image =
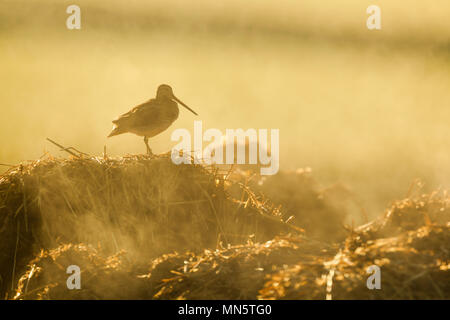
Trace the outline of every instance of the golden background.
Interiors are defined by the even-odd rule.
[[[91,154],[101,154],[105,144],[109,155],[145,152],[142,139],[130,134],[106,139],[116,116],[154,96],[159,84],[166,83],[172,86],[176,95],[200,114],[197,118],[182,108],[177,122],[166,132],[149,141],[155,153],[167,152],[176,142],[170,142],[170,133],[177,128],[193,128],[193,120],[203,120],[204,128],[280,128],[280,169],[287,170],[309,166],[322,184],[342,182],[358,196],[371,216],[378,215],[391,199],[403,198],[414,178],[421,178],[428,188],[449,187],[450,167],[450,26],[448,1],[338,1],[227,1],[220,4],[214,1],[37,1],[2,1],[0,6],[0,163],[12,164],[38,158],[46,151],[56,155],[63,155],[44,139],[48,137]],[[369,31],[366,26],[366,8],[373,3],[381,7],[382,31]],[[81,7],[82,30],[68,30],[66,8],[73,3]]]

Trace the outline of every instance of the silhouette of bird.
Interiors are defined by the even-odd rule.
[[[157,88],[156,98],[151,99],[146,102],[135,107],[126,113],[113,120],[113,129],[107,137],[110,137],[125,133],[133,133],[139,136],[143,136],[147,150],[147,154],[153,154],[151,149],[148,144],[148,139],[155,136],[164,131],[178,118],[179,112],[178,103],[196,115],[199,115],[174,95],[171,87],[166,84],[162,84]]]

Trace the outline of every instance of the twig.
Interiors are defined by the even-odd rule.
[[[5,166],[14,167],[14,165],[8,164],[6,164],[0,163],[0,166]]]
[[[61,148],[61,151],[65,151],[74,156],[79,158],[80,156],[69,150],[71,148],[66,148],[63,146],[54,141],[49,138],[46,138],[47,140],[60,148]]]
[[[20,220],[17,220],[17,229],[16,240],[16,244],[14,253],[14,257],[12,273],[11,286],[11,291],[15,290],[14,289],[14,283],[16,264],[18,247],[19,243],[20,231]]]
[[[264,212],[264,209],[256,198],[254,194],[248,187],[241,183],[239,183],[239,184],[241,188],[247,195],[251,203],[253,208],[255,208],[258,213],[263,217],[270,220],[301,233],[305,233],[303,229],[294,225],[287,223],[284,221]],[[233,202],[241,203],[240,202],[239,200],[232,199]]]
[[[79,153],[80,154],[87,156],[91,156],[89,154],[82,152],[77,149],[73,147],[67,147],[69,148],[65,148],[65,150],[73,150]]]

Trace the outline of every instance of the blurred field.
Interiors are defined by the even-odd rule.
[[[49,137],[92,154],[101,154],[106,143],[109,154],[144,153],[141,138],[129,135],[106,139],[113,118],[154,95],[158,84],[167,83],[173,87],[175,94],[198,112],[206,127],[229,128],[280,128],[282,170],[309,166],[322,184],[339,181],[349,187],[360,199],[371,217],[379,213],[391,199],[403,198],[414,179],[421,178],[429,188],[449,187],[450,167],[450,26],[448,1],[434,1],[433,6],[420,1],[377,1],[382,10],[382,31],[366,30],[366,8],[373,2],[349,1],[246,1],[227,1],[225,5],[201,0],[186,6],[186,1],[153,1],[145,5],[140,1],[110,1],[106,4],[78,1],[82,11],[82,30],[69,32],[65,27],[67,1],[0,1],[0,163],[14,163],[40,157],[45,150],[56,152],[44,139]],[[181,127],[192,128],[194,117],[182,109],[179,119],[170,130],[149,141],[155,152],[165,152],[171,149],[170,135],[173,129]]]

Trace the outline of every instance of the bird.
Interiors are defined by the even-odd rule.
[[[135,107],[128,112],[120,116],[112,121],[114,127],[107,138],[126,133],[131,133],[144,137],[144,141],[148,155],[154,154],[148,144],[148,139],[155,136],[164,131],[178,118],[179,114],[178,104],[180,104],[194,114],[198,115],[195,111],[190,108],[174,95],[171,87],[166,84],[160,84],[156,93],[156,97],[149,100]]]

